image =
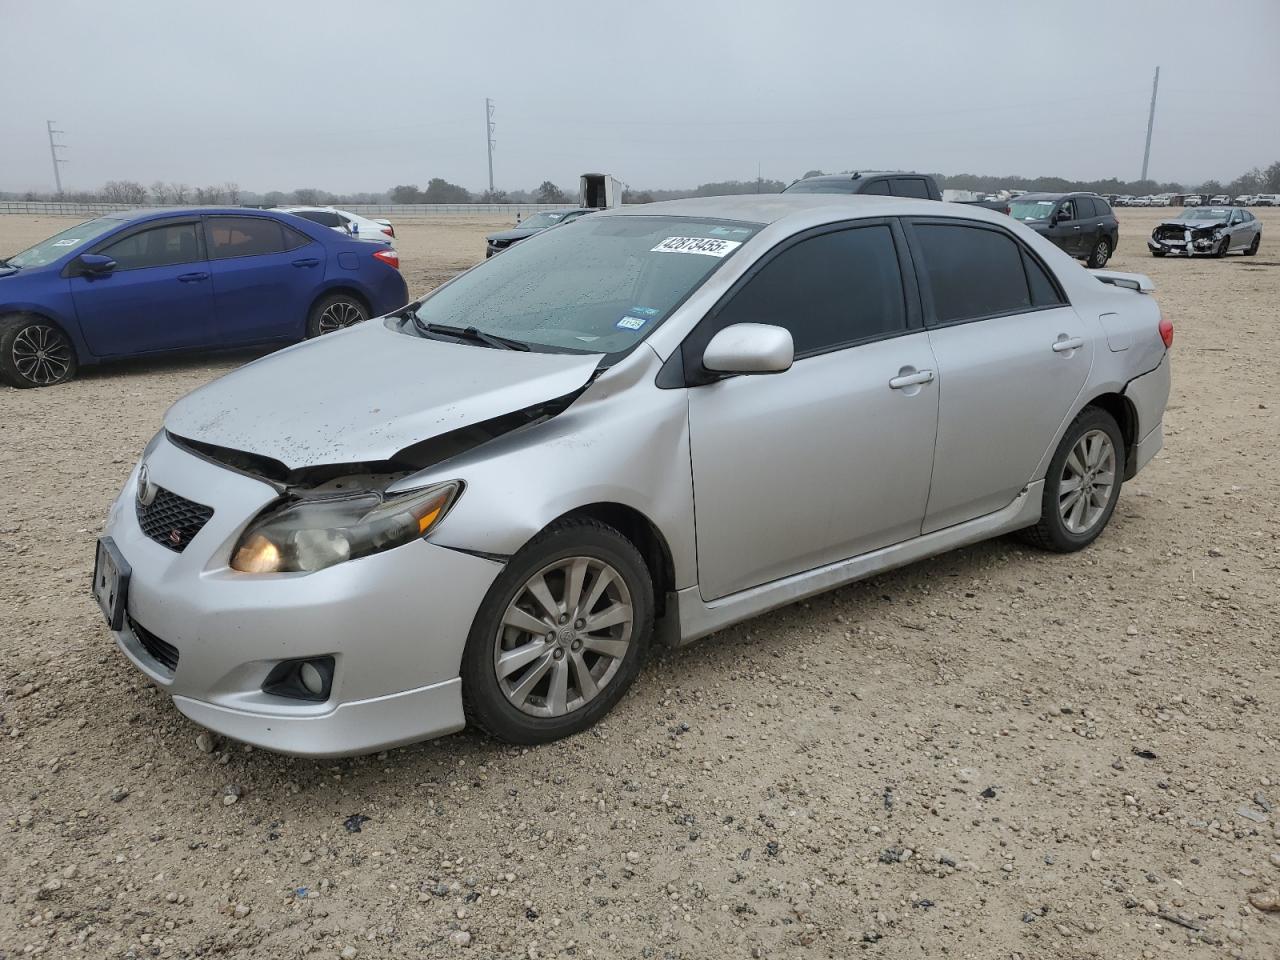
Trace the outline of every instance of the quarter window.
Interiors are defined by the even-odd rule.
[[[196,222],[188,222],[165,225],[141,231],[109,245],[98,252],[115,260],[117,270],[129,270],[150,267],[190,263],[201,259]]]
[[[915,234],[918,239],[927,276],[927,285],[933,302],[934,322],[942,324],[1023,311],[1032,307],[1033,301],[1021,250],[1015,240],[1000,231],[956,224],[923,223],[914,225]]]
[[[869,195],[891,195],[890,185],[888,180],[876,180],[868,184],[865,189],[859,192]]]
[[[277,220],[263,217],[214,217],[207,221],[210,259],[222,259],[279,253],[300,244],[286,242],[285,230]]]
[[[920,178],[899,178],[893,181],[893,191],[895,196],[925,199],[931,199],[925,181]]]
[[[889,226],[875,225],[825,233],[795,243],[767,262],[733,297],[716,318],[715,329],[742,322],[772,324],[790,329],[797,357],[904,330],[905,310],[903,287],[893,236]]]

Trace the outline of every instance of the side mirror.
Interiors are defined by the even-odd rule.
[[[703,366],[709,371],[728,374],[783,373],[793,365],[794,347],[791,332],[779,326],[753,323],[741,323],[726,327],[715,334],[705,349],[702,360]]]
[[[117,263],[111,258],[103,255],[86,253],[79,256],[78,261],[82,274],[98,276],[108,274],[115,269]]]

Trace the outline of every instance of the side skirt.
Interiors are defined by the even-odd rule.
[[[667,618],[679,625],[664,638],[673,645],[682,645],[733,624],[805,598],[926,558],[1030,526],[1040,519],[1044,480],[1030,483],[1008,506],[996,512],[921,536],[911,540],[755,587],[707,603],[701,599],[697,585],[674,593],[675,609],[669,604]]]

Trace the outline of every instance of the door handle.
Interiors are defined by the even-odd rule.
[[[1081,230],[1083,226],[1079,225],[1075,225],[1074,228],[1076,230]]]
[[[897,376],[889,380],[889,388],[897,390],[932,382],[935,376],[933,370],[920,370],[916,372]]]
[[[319,260],[316,258],[304,258],[292,261],[292,265],[295,267],[313,267],[319,264]]]
[[[205,281],[210,275],[206,272],[193,272],[180,275],[176,278],[181,282],[185,283]]]
[[[1063,333],[1052,345],[1053,352],[1063,353],[1075,350],[1081,348],[1084,344],[1083,338],[1079,337],[1069,338]]]

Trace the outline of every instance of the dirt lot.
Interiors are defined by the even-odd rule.
[[[116,652],[87,593],[93,543],[108,504],[173,399],[245,361],[246,355],[113,366],[52,390],[0,392],[0,956],[95,957],[801,957],[1112,958],[1280,956],[1280,913],[1263,912],[1280,881],[1280,508],[1277,497],[1280,396],[1268,342],[1280,326],[1280,211],[1259,211],[1268,229],[1259,257],[1188,262],[1148,258],[1142,241],[1163,210],[1120,211],[1123,242],[1112,267],[1149,273],[1178,332],[1165,452],[1125,491],[1110,529],[1092,549],[1072,557],[1045,556],[1006,538],[951,554],[768,615],[653,661],[613,715],[592,733],[537,750],[509,749],[470,733],[354,761],[305,762],[207,741]],[[479,257],[487,222],[453,219],[402,225],[400,247],[411,289],[419,290]],[[12,252],[62,227],[55,221],[0,217],[0,253]]]

